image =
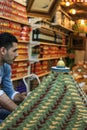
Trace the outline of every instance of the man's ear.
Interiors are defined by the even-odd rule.
[[[2,55],[5,55],[6,53],[6,48],[5,47],[1,47],[0,50]]]

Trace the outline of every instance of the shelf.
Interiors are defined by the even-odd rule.
[[[29,44],[33,47],[39,45],[47,45],[52,46],[56,46],[61,47],[59,46],[63,47],[67,47],[67,45],[57,44],[59,43],[54,43],[42,42],[40,42],[36,41]]]
[[[50,27],[47,27],[48,26],[42,25],[39,22],[38,24],[33,24],[33,26],[32,27],[35,29],[35,28],[42,28],[43,29],[49,30],[59,34],[58,35],[68,35],[65,33],[63,31],[59,30],[59,29],[64,29],[65,31],[74,32],[72,29],[64,27],[63,25],[59,25],[55,23],[50,23]],[[45,21],[46,22],[46,21]],[[59,27],[59,28],[58,27]],[[57,29],[58,28],[58,29]]]
[[[61,44],[55,43],[50,43],[44,42],[40,42],[40,44],[52,46],[63,46]]]
[[[47,20],[43,19],[40,20],[36,22],[36,24],[39,23],[37,24],[42,23],[46,23],[50,25],[52,24]]]
[[[30,63],[32,64],[36,62],[39,62],[39,59],[35,58],[31,58],[30,60],[29,58]]]
[[[53,60],[58,59],[61,57],[67,57],[65,56],[57,56],[59,57],[55,57],[43,58],[39,58],[39,61],[49,60]]]
[[[20,40],[17,42],[22,43],[29,43],[29,41]]]
[[[61,57],[66,57],[67,53],[66,55],[66,50],[68,46],[69,45],[65,45],[65,38],[68,34],[67,35],[67,30],[66,32],[62,32],[61,29],[56,26],[52,25],[52,23],[49,24],[51,25],[47,25],[48,24],[50,23],[47,23],[45,27],[44,20],[43,23],[39,22],[38,22],[34,24],[32,24],[32,31],[30,39],[31,39],[30,43],[31,49],[30,47],[31,51],[30,49],[31,53],[30,60],[31,65],[32,63],[31,67],[31,73],[34,72],[34,73],[38,73],[38,77],[44,77],[44,76],[49,74],[51,71],[48,72],[48,65],[50,68],[49,64],[56,64],[57,60]],[[47,51],[46,53],[44,53],[45,49]],[[43,67],[45,64],[45,70],[43,69],[44,67]],[[39,67],[39,68],[37,71],[36,69]],[[50,51],[51,51],[53,51],[52,54]],[[58,49],[59,51],[57,54]],[[40,50],[37,49],[41,48],[40,49]],[[48,54],[48,52],[48,51],[50,52]],[[37,63],[34,62],[38,62],[39,63]],[[42,57],[44,58],[39,58]],[[36,64],[32,64],[34,63],[35,63]],[[40,73],[43,72],[42,74]],[[34,46],[35,48],[33,48]],[[49,49],[51,50],[49,51]],[[36,52],[35,50],[36,49]],[[41,70],[43,71],[40,71]]]
[[[52,46],[56,46],[61,47],[59,46],[64,47],[68,46],[66,45],[64,45],[56,43],[52,44],[54,43],[50,43],[40,42],[40,44]]]
[[[17,59],[13,62],[22,61],[28,61],[30,59]]]
[[[65,27],[65,26],[54,23],[52,23],[52,26],[54,26],[59,29],[69,32],[74,32],[72,29],[68,28]]]
[[[1,24],[0,25],[1,29],[0,31],[3,32],[8,32],[12,33],[16,38],[17,36],[18,41],[18,53],[19,55],[15,60],[11,67],[12,71],[12,75],[11,80],[13,81],[20,80],[24,78],[22,77],[28,74],[29,63],[28,65],[29,58],[28,53],[28,48],[30,29],[29,31],[30,26],[28,22],[27,14],[26,9],[26,7],[21,7],[21,3],[19,7],[18,5],[20,4],[16,4],[12,1],[13,3],[10,3],[10,0],[8,4],[7,0],[6,2],[3,1],[0,3],[2,7],[1,10],[2,13],[0,15],[0,20]],[[26,30],[26,34],[25,35],[20,31],[22,30]],[[20,54],[19,52],[23,52],[24,51],[23,55],[22,53]],[[23,9],[22,13],[21,11],[20,13],[21,9]],[[9,9],[9,10],[7,13],[6,11]],[[12,13],[9,12],[12,11]],[[17,5],[18,7],[15,6]],[[14,7],[13,6],[14,3]],[[20,81],[16,81],[18,82]],[[16,15],[17,14],[19,15]]]
[[[47,60],[54,60],[60,58],[60,55],[59,57],[55,57],[43,58],[33,58],[29,60],[31,63],[42,61]]]
[[[54,57],[44,58],[33,58],[29,60],[31,63],[39,62],[39,61],[52,60],[59,59],[60,57],[66,57],[66,55],[64,56],[63,55],[61,56],[59,55],[58,57]]]
[[[22,77],[12,78],[11,81],[14,81],[23,79],[23,75]]]
[[[58,33],[58,35],[66,35],[64,33],[60,31],[53,28],[52,23],[51,25],[52,29],[50,28],[43,27],[41,28],[45,29]]]
[[[56,29],[55,30],[56,26],[54,29],[53,23],[51,23],[50,27],[46,27],[45,25],[43,26],[44,25],[35,24],[31,27],[33,27],[33,29],[38,28],[40,28],[52,31],[56,33],[58,33],[58,35],[66,35],[66,34]]]
[[[52,60],[60,58],[60,55],[59,57],[55,57],[43,58],[39,58],[39,61],[50,60]]]
[[[34,47],[40,45],[40,42],[36,42],[38,41],[30,43],[31,46]]]
[[[66,16],[70,19],[73,19],[64,11],[63,10],[60,5],[57,10],[58,11],[60,11]]]
[[[9,20],[13,22],[15,22],[21,24],[28,25],[29,27],[29,23],[27,22],[23,22],[19,21],[9,18],[2,16],[0,16],[0,18],[7,20]]]
[[[55,12],[57,12],[55,16],[54,22],[52,23],[52,27],[53,26],[58,29],[62,32],[66,33],[68,35],[69,32],[74,32],[73,28],[72,30],[72,25],[71,21],[73,21],[71,16],[70,16],[64,11],[63,10],[60,5],[59,7],[58,5],[57,11]],[[58,16],[58,17],[57,18],[57,16]]]
[[[46,72],[42,74],[39,74],[38,77],[42,77],[49,74],[51,72],[49,71],[50,72]]]
[[[26,4],[25,0],[13,0],[16,2],[24,6],[26,6]]]

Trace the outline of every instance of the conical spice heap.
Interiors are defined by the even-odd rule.
[[[62,73],[58,74],[59,73],[51,73],[45,78],[44,78],[40,85],[34,90],[32,92],[17,108],[13,113],[8,116],[0,126],[0,130],[78,130],[86,130],[87,128],[87,97],[78,85],[74,80],[70,74],[66,74]]]

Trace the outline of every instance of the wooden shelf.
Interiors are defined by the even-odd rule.
[[[52,60],[59,59],[61,57],[67,57],[62,55],[61,56],[55,57],[44,58],[40,58],[37,60],[41,61],[48,60]]]
[[[27,13],[27,12],[24,14],[20,14],[20,16],[17,15],[17,16],[14,14],[12,14],[13,16],[13,17],[9,17],[6,15],[2,16],[4,15],[0,15],[1,25],[0,24],[1,28],[3,24],[3,30],[0,31],[4,32],[6,30],[8,32],[12,32],[13,30],[13,34],[18,37],[18,39],[22,38],[19,36],[21,34],[20,30],[21,32],[20,28],[21,29],[25,26],[26,28],[26,25],[29,29],[30,26],[28,22]],[[24,52],[25,56],[24,54],[22,58],[22,55],[19,59],[19,57],[15,59],[14,64],[13,62],[14,66],[13,64],[14,67],[11,68],[14,69],[13,71],[12,69],[12,77],[16,77],[15,78],[11,78],[12,81],[16,81],[22,79],[23,77],[23,76],[27,75],[28,71],[27,70],[28,67],[27,66],[29,59],[27,55],[26,54],[27,52],[28,54],[28,48],[26,51],[25,49],[25,54]],[[21,44],[23,45],[22,48],[23,50],[23,47],[26,49],[26,48],[24,44],[26,44],[27,48],[28,46],[29,41],[26,41],[29,39],[24,39],[26,40],[18,40],[18,42],[21,46]],[[17,72],[16,70],[15,72],[15,69],[17,70],[16,66],[19,65],[20,65]],[[11,6],[11,8],[13,11],[14,12],[16,8],[12,8]],[[3,10],[2,12],[5,14],[6,12]],[[3,5],[3,7],[7,6],[7,4],[5,5]],[[20,63],[24,61],[24,64]],[[10,26],[10,21],[11,23],[11,29]],[[9,15],[11,16],[10,12]],[[27,8],[25,7],[24,7],[25,9]],[[19,12],[21,11],[19,10],[18,10]],[[18,31],[17,32],[17,33],[14,32]],[[21,71],[23,69],[22,73]],[[24,17],[22,16],[25,15]],[[22,68],[21,70],[20,67]],[[18,27],[15,27],[16,26]],[[14,15],[16,16],[14,17],[15,16]]]
[[[58,11],[60,11],[66,16],[70,19],[73,19],[64,11],[63,10],[60,5],[57,10]]]
[[[73,21],[71,16],[70,16],[64,11],[63,10],[60,5],[59,7],[58,5],[57,12],[61,13],[60,14],[58,18],[56,13],[55,17],[57,17],[55,19],[57,20],[54,20],[53,24],[52,22],[52,26],[53,26],[62,32],[67,34],[67,36],[69,32],[74,32],[73,28],[72,30],[72,25],[70,21]],[[58,20],[59,18],[59,22]],[[66,20],[67,18],[67,22]]]
[[[67,45],[63,45],[58,43],[54,43],[42,42],[40,42],[36,41],[29,44],[33,47],[39,45],[47,45],[52,46],[56,46],[61,47],[59,46],[63,47],[67,47]]]
[[[52,22],[50,26],[51,27],[46,27],[45,25],[43,26],[44,25],[34,24],[33,26],[35,30],[35,26],[36,28],[40,28],[52,31],[53,32],[58,33],[58,35],[64,35],[66,34],[62,32],[55,28],[57,27],[55,25],[54,27]]]
[[[22,43],[29,43],[29,41],[20,40],[17,42]]]
[[[24,77],[20,77],[16,78],[13,78],[10,80],[14,81],[22,79]]]
[[[54,57],[44,58],[40,58],[37,60],[41,61],[48,60],[52,60],[60,58],[60,55],[59,57]]]
[[[50,72],[46,72],[42,74],[39,74],[38,77],[42,77],[49,74],[51,72],[49,71]]]
[[[23,75],[22,77],[13,78],[10,80],[14,81],[23,79]]]
[[[50,27],[46,27],[45,25],[41,25],[41,23],[35,23],[37,24],[33,24],[32,28],[33,26],[35,30],[35,28],[40,28],[52,31],[58,34],[59,35],[67,35],[66,32],[62,31],[63,30],[67,31],[68,32],[73,32],[75,31],[69,28],[64,27],[66,26],[55,24],[57,23],[50,23]],[[61,10],[65,15],[71,19],[70,15],[69,17],[68,14],[64,13],[64,12],[61,8]],[[43,20],[43,22],[44,22],[44,21]],[[46,22],[46,21],[45,20],[45,22]]]
[[[61,58],[59,57],[63,57],[63,58],[67,56],[65,55],[66,56],[60,55],[62,56],[59,55],[58,57],[54,57],[44,58],[32,58],[31,57],[30,62],[33,63],[41,61],[50,60],[55,60]]]
[[[30,59],[17,59],[13,62],[22,61],[28,61]]]
[[[53,23],[52,24],[52,25],[61,30],[69,32],[74,32],[72,29],[68,28],[67,28],[64,26],[59,24]]]
[[[64,45],[56,43],[53,44],[53,43],[41,42],[40,43],[40,44],[52,46],[56,46],[61,47],[59,46],[64,47],[68,46],[66,45]]]
[[[63,53],[65,54],[53,55],[55,53],[52,53],[49,55],[50,54],[46,55],[44,53],[44,55],[41,53],[40,53],[43,49],[45,52],[44,46],[46,46],[50,48],[50,47],[54,47],[55,49],[55,50],[51,50],[53,51],[57,51],[56,50],[57,49],[55,48],[60,49],[59,47],[61,47],[61,50],[62,51],[62,49],[63,47],[65,50],[64,51],[66,52],[66,49],[65,49],[65,48],[69,46],[64,44],[66,42],[64,41],[66,36],[67,36],[66,32],[62,32],[60,28],[59,30],[58,27],[53,25],[52,24],[51,22],[50,24],[48,23],[46,23],[49,24],[49,25],[46,25],[45,27],[44,20],[43,23],[39,22],[35,23],[33,27],[33,23],[32,26],[32,31],[30,39],[31,39],[30,44],[31,57],[30,62],[34,63],[39,62],[41,68],[42,62],[43,64],[45,60],[49,65],[49,62],[53,64],[53,61],[55,65],[57,61],[60,57],[64,57],[62,58],[66,57],[66,53]],[[39,48],[37,49],[39,49],[40,45],[42,45],[40,50],[36,53],[39,53],[35,56],[34,54],[34,56],[31,54],[36,52],[32,51],[33,49],[34,46],[35,47],[36,45],[36,48],[34,48],[35,49]],[[49,74],[50,72],[50,71],[48,72],[47,70],[42,72],[45,72],[41,74],[38,74],[38,77],[42,77]],[[55,40],[51,39],[52,41],[49,40],[49,37],[46,37],[45,39],[44,35],[49,36],[49,35],[54,38],[54,39]],[[40,38],[42,39],[40,39],[38,35],[36,34],[40,34],[36,32],[39,31],[40,33],[41,34],[45,34],[40,36],[44,36]],[[33,68],[37,66],[33,66],[32,64],[32,69]],[[43,58],[37,58],[39,57],[45,57]],[[45,66],[48,67],[48,65]],[[31,73],[32,71],[32,70],[31,68]],[[36,37],[37,35],[37,39]],[[62,52],[59,52],[61,53],[62,53]],[[35,70],[34,72],[36,72]],[[33,37],[35,38],[32,38]],[[53,56],[55,57],[52,57]]]
[[[12,19],[7,17],[1,16],[0,17],[0,18],[14,22],[21,24],[28,25],[29,27],[29,23],[28,22],[24,22]]]

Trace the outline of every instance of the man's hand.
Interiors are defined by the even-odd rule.
[[[26,93],[17,93],[14,97],[14,101],[17,102],[22,102],[26,97],[27,96]]]

